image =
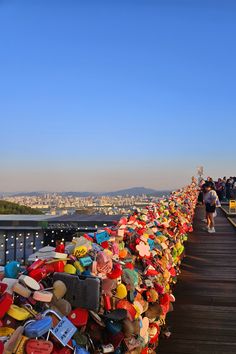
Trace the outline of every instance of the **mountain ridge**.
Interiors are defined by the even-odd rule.
[[[70,195],[79,197],[106,196],[123,196],[127,195],[131,196],[146,195],[150,195],[157,196],[165,194],[170,192],[170,190],[158,190],[150,188],[142,187],[132,187],[130,188],[122,189],[114,191],[106,192],[92,192],[84,191],[86,192],[75,191],[53,192],[43,191],[39,191],[8,193],[0,193],[0,195],[5,196],[41,196],[45,194],[54,194],[54,193],[65,196],[69,196]]]

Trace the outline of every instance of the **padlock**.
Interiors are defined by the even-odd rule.
[[[7,327],[3,326],[5,327],[0,327],[0,337],[6,337],[10,336],[14,333],[14,329],[9,327]]]
[[[52,319],[50,316],[43,316],[43,318],[42,319],[29,321],[29,322],[25,324],[24,332],[27,337],[32,338],[37,338],[42,336],[49,332],[49,331],[52,327],[53,324]]]
[[[68,319],[77,327],[82,327],[86,325],[88,321],[88,310],[86,309],[81,308],[77,308],[77,309],[72,310],[68,316]]]
[[[83,273],[85,270],[85,268],[81,265],[79,261],[75,261],[73,264],[76,269],[78,273]]]
[[[12,304],[7,312],[8,315],[19,321],[24,321],[30,317],[30,313],[25,309],[18,306],[14,304]]]
[[[13,262],[8,263],[5,267],[4,271],[6,279],[7,278],[12,278],[16,279],[17,278],[19,274],[21,269],[20,268],[20,263],[16,261],[11,261]]]
[[[65,283],[60,280],[56,280],[53,284],[53,293],[54,297],[58,300],[62,298],[63,298],[67,291],[67,287],[66,287]]]
[[[7,285],[7,289],[4,291],[6,291],[10,294],[14,293],[13,292],[12,287],[13,289],[13,287],[18,281],[17,279],[9,278],[3,278],[2,281],[2,283]]]
[[[68,301],[64,299],[58,299],[58,300],[53,297],[51,304],[56,307],[57,310],[64,316],[68,316],[71,311],[72,311],[72,307],[69,301]]]
[[[57,316],[60,321],[56,326],[50,330],[50,332],[63,346],[67,346],[69,341],[70,341],[74,334],[76,333],[77,329],[68,319],[69,318],[65,317],[61,318],[55,311],[50,310],[46,310],[43,314],[43,316],[47,316],[48,314],[52,314],[56,316]]]
[[[84,348],[80,346],[76,345],[74,350],[74,354],[89,354],[91,353]]]
[[[42,281],[41,280],[46,278],[49,273],[48,274],[48,270],[46,266],[45,266],[43,267],[42,267],[35,269],[31,271],[30,271],[28,275],[32,278],[38,282]]]
[[[75,257],[79,258],[83,257],[87,254],[88,250],[86,246],[80,246],[75,248],[73,253],[75,256]]]
[[[23,326],[18,326],[18,327],[4,345],[4,354],[10,354],[15,353],[16,350],[20,342],[22,334],[23,334],[24,328]]]
[[[8,285],[4,283],[0,282],[0,296],[4,294],[3,293],[7,290]]]
[[[21,335],[19,339],[19,342],[15,351],[15,354],[25,354],[25,345],[28,339],[26,336],[22,335]]]
[[[16,282],[12,288],[13,292],[19,295],[20,295],[25,298],[29,298],[31,294],[31,290],[28,288],[17,282],[17,284]]]
[[[86,267],[92,264],[92,258],[89,256],[85,257],[83,257],[79,259],[79,261],[82,266],[82,267]]]
[[[74,275],[75,273],[76,275],[76,269],[73,265],[69,264],[66,264],[64,268],[64,272],[70,274]]]
[[[31,289],[36,291],[39,290],[40,290],[40,286],[37,281],[30,277],[25,275],[21,275],[19,278],[19,282],[23,284]]]
[[[33,295],[33,299],[37,301],[49,303],[52,301],[53,295],[53,294],[47,291],[35,291]]]
[[[0,318],[1,320],[8,311],[13,303],[13,297],[8,293],[6,292],[1,296],[0,301]]]
[[[26,342],[25,349],[26,354],[34,354],[38,353],[47,354],[51,354],[53,351],[53,346],[52,342],[48,341],[49,340],[30,339]]]
[[[27,271],[28,273],[31,272],[31,271],[41,267],[45,264],[46,261],[44,260],[38,259],[40,260],[38,260],[34,262],[29,266],[27,267]]]
[[[64,272],[65,262],[63,261],[58,261],[53,263],[52,264],[54,273],[55,272]]]
[[[114,351],[114,346],[111,344],[107,344],[109,345],[102,345],[101,348],[101,352],[104,353],[113,353]]]

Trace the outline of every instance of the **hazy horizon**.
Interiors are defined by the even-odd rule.
[[[112,0],[31,1],[3,0],[0,4],[0,38],[2,50],[0,57],[0,115],[1,139],[0,192],[49,190],[62,191],[110,191],[139,186],[162,190],[179,188],[188,183],[198,166],[204,165],[206,176],[220,177],[236,175],[236,157],[235,139],[236,123],[235,114],[236,50],[233,44],[236,36],[236,1],[204,0]]]

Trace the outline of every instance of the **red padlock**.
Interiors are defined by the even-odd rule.
[[[2,319],[9,309],[10,307],[13,303],[13,298],[10,294],[6,292],[7,293],[4,293],[0,299],[0,319]]]
[[[39,268],[32,270],[29,274],[29,276],[34,279],[38,282],[42,281],[41,280],[46,278],[48,274],[47,269],[46,267],[41,267],[43,268]]]
[[[103,295],[104,305],[104,306],[107,311],[110,311],[112,308],[111,304],[111,300],[109,296],[105,294]]]
[[[77,308],[70,312],[69,316],[68,314],[68,319],[77,327],[82,327],[86,325],[88,320],[88,310],[86,309],[81,308]]]
[[[2,295],[6,290],[8,286],[6,283],[0,283],[0,295]]]
[[[60,243],[56,246],[55,251],[56,252],[61,253],[65,253],[65,245],[62,243]]]
[[[27,267],[27,271],[30,272],[31,272],[31,271],[43,266],[44,265],[46,261],[44,260],[38,259],[40,260],[38,260],[34,262],[29,266]]]
[[[58,261],[53,263],[52,263],[54,268],[54,272],[60,272],[60,273],[64,272],[65,262],[63,261]]]
[[[3,354],[4,352],[4,344],[1,340],[0,342],[0,354]]]
[[[25,349],[26,353],[29,354],[42,353],[47,354],[51,354],[53,350],[53,346],[52,342],[46,340],[30,339],[26,342]]]

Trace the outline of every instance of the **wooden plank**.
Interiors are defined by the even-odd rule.
[[[174,288],[174,292],[176,299],[174,306],[174,311],[167,316],[167,325],[171,328],[172,336],[167,340],[161,338],[157,353],[164,354],[236,354],[236,256],[236,230],[229,222],[222,211],[218,209],[218,216],[216,219],[216,234],[212,235],[201,229],[204,225],[201,220],[204,215],[203,208],[197,208],[194,224],[194,232],[189,238],[186,248],[186,255],[181,268],[182,270],[178,282]]]

